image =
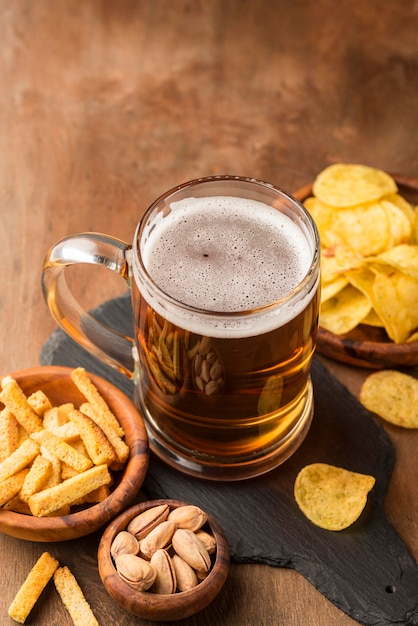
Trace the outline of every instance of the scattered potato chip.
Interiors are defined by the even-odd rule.
[[[326,204],[337,207],[347,207],[366,202],[377,200],[388,194],[397,193],[397,185],[391,176],[381,170],[368,166],[356,164],[333,164],[324,169],[315,180],[313,190],[314,195]]]
[[[418,428],[418,380],[411,376],[394,370],[382,370],[369,375],[364,382],[361,388],[359,396],[360,402],[370,411],[378,415],[385,420],[393,424],[406,428]]]
[[[366,504],[368,494],[375,484],[375,478],[369,475],[357,473],[338,467],[321,463],[314,463],[303,468],[297,476],[294,487],[294,495],[297,503],[304,515],[314,524],[327,530],[339,531],[346,528],[355,522],[361,514]]]

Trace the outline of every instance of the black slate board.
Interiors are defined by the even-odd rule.
[[[238,563],[259,563],[295,569],[314,585],[325,597],[360,624],[378,626],[392,624],[418,626],[418,567],[409,551],[385,516],[383,502],[393,468],[394,452],[391,442],[384,430],[346,389],[326,369],[318,360],[314,359],[312,370],[315,398],[315,413],[311,429],[303,444],[292,458],[271,473],[253,480],[231,483],[214,483],[191,478],[170,468],[152,454],[146,479],[140,491],[148,498],[175,498],[197,504],[214,516],[223,527],[229,542],[232,561]],[[358,521],[348,529],[338,532],[325,531],[312,525],[300,512],[293,498],[293,484],[298,471],[310,462],[325,462],[375,476],[377,480],[366,507]],[[132,398],[132,382],[82,349],[61,331],[57,329],[42,348],[40,360],[43,365],[82,366],[115,384]],[[131,307],[129,293],[102,305],[92,312],[93,317],[130,335]]]

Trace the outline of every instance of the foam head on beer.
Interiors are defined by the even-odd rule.
[[[235,313],[259,309],[285,297],[297,287],[307,274],[311,265],[314,252],[301,228],[287,215],[260,201],[232,196],[191,197],[170,203],[170,212],[153,225],[141,251],[147,272],[160,289],[177,301],[195,309],[212,312]],[[212,333],[226,335],[229,329],[236,336],[237,331],[243,335],[263,332],[283,324],[298,311],[286,309],[280,312],[280,322],[275,311],[274,321],[269,311],[258,317],[259,329],[250,328],[248,318],[244,321],[236,317],[222,324],[223,328],[212,328]],[[189,313],[189,321],[182,320],[191,331],[206,333],[209,329],[197,328],[193,313]],[[158,310],[158,298],[149,303]],[[307,303],[299,303],[301,310]]]

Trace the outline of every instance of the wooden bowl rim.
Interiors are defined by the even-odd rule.
[[[316,351],[321,354],[334,360],[362,367],[375,368],[398,367],[413,367],[418,365],[418,341],[396,344],[391,341],[369,341],[361,340],[345,335],[337,335],[319,326]],[[390,173],[397,184],[401,196],[403,191],[418,195],[418,178],[404,174]],[[313,183],[309,183],[298,190],[293,194],[298,201],[303,202],[312,192]]]
[[[162,596],[151,592],[140,592],[134,590],[120,578],[114,566],[110,551],[111,543],[118,532],[126,528],[130,520],[140,513],[152,507],[167,504],[173,508],[190,504],[183,501],[172,499],[157,499],[144,501],[132,506],[113,519],[105,530],[100,541],[98,551],[98,569],[103,584],[110,596],[126,610],[144,619],[164,621],[171,621],[188,617],[204,609],[217,596],[224,584],[229,570],[229,546],[224,533],[218,522],[208,514],[207,523],[217,542],[217,552],[209,575],[192,590]]]
[[[0,509],[0,531],[11,536],[32,541],[48,542],[72,539],[88,535],[107,523],[133,501],[145,477],[149,461],[148,438],[143,420],[133,403],[119,388],[96,374],[87,372],[91,380],[112,407],[117,406],[124,409],[121,418],[130,450],[129,460],[121,472],[114,475],[119,479],[116,486],[104,501],[65,516],[37,517]],[[60,366],[36,366],[31,368],[23,369],[5,374],[13,377],[26,390],[25,380],[37,377],[67,379],[75,368]],[[126,419],[127,415],[134,415],[136,420]]]

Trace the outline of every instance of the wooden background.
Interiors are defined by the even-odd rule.
[[[335,161],[364,163],[418,177],[418,1],[342,0],[15,0],[0,0],[0,261],[2,284],[0,295],[0,353],[2,373],[38,364],[39,350],[55,327],[42,298],[39,279],[43,256],[50,245],[67,234],[88,230],[103,231],[130,242],[138,218],[153,199],[174,185],[199,176],[222,173],[259,177],[293,191],[310,182],[323,167]],[[289,626],[350,626],[356,623],[325,600],[311,585],[293,571],[252,565],[235,565],[220,598],[204,612],[183,622],[184,626],[219,624],[226,626],[280,625]],[[389,517],[416,559],[418,555],[418,433],[387,427],[398,454],[386,504]],[[143,623],[120,610],[103,593],[93,559],[83,558],[84,542],[50,546],[61,559],[69,558],[102,626],[125,626]],[[21,582],[44,546],[2,536],[0,540],[1,565],[0,624],[12,624],[6,610]],[[96,271],[73,274],[81,300],[89,308],[125,290],[116,277]],[[51,626],[71,623],[52,588],[48,590],[27,624]],[[356,394],[365,372],[329,363],[329,367]]]

